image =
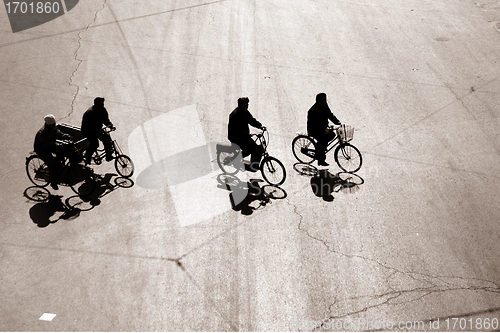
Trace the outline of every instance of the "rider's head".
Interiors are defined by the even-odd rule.
[[[247,109],[248,107],[249,102],[249,98],[247,97],[240,97],[238,100],[238,108],[240,108]]]
[[[56,122],[56,120],[54,116],[55,115],[49,114],[44,117],[45,126],[49,128],[55,128]]]
[[[104,107],[104,103],[105,99],[101,97],[96,97],[94,100],[94,105],[100,107]]]
[[[320,93],[316,95],[316,102],[320,104],[326,104],[327,102],[327,95],[324,93]]]

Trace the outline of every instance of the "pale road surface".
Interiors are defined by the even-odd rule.
[[[177,1],[85,0],[63,16],[34,28],[13,34],[3,5],[0,14],[1,183],[0,264],[0,331],[300,331],[328,330],[328,324],[362,320],[397,325],[422,321],[426,326],[407,329],[432,331],[431,317],[443,332],[455,317],[469,331],[500,319],[500,175],[500,2],[496,0],[264,0]],[[133,187],[123,188],[102,185],[117,178],[112,163],[93,167],[104,178],[96,198],[84,203],[62,184],[50,202],[37,203],[22,196],[30,184],[24,165],[44,115],[52,112],[59,121],[79,126],[83,113],[97,96],[104,96],[110,116],[117,129],[112,135],[136,164]],[[341,121],[356,127],[353,142],[363,153],[363,165],[358,174],[365,183],[333,193],[331,198],[316,197],[309,177],[298,175],[290,145],[297,131],[305,131],[307,111],[320,91],[328,94],[330,107]],[[263,202],[257,196],[247,197],[247,207],[231,206],[245,198],[248,178],[261,179],[261,174],[237,174],[242,186],[225,185],[214,163],[213,143],[226,140],[228,115],[241,95],[250,97],[250,110],[270,131],[270,152],[285,164],[288,176],[278,193],[287,197]],[[330,174],[341,171],[329,154]],[[67,213],[58,200],[81,209]],[[45,313],[57,315],[50,321],[38,319]],[[380,327],[354,327],[357,331],[385,329]],[[313,321],[325,320],[322,328]]]

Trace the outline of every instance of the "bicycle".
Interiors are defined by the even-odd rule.
[[[125,155],[120,148],[116,140],[112,140],[110,136],[111,146],[112,159],[114,159],[115,168],[119,175],[126,178],[130,178],[133,174],[134,170],[134,166],[132,161],[129,156]],[[104,148],[99,149],[99,147],[92,156],[92,162],[97,165],[101,164],[103,159],[107,155]],[[116,128],[105,127],[103,133],[108,134],[116,130]]]
[[[91,168],[79,163],[70,166],[70,160],[66,157],[61,161],[60,170],[67,170],[66,179],[67,185],[69,185],[76,194],[83,196],[87,196],[91,194],[95,188],[96,182],[96,176]],[[46,187],[50,180],[49,168],[43,159],[34,152],[26,159],[26,171],[31,182],[35,185],[41,187]],[[69,134],[75,139],[74,143],[62,140],[58,140],[60,143],[73,145],[75,151],[78,155],[81,162],[83,155],[89,144],[88,140],[84,136],[79,128],[65,123],[61,123],[56,126],[63,132]],[[132,160],[128,156],[123,154],[115,139],[111,140],[112,156],[115,161],[115,169],[121,176],[127,178],[131,177],[134,171],[134,166]],[[92,156],[92,161],[97,165],[101,164],[105,153],[104,149],[98,149]],[[105,128],[104,131],[108,134],[116,129],[114,128]]]
[[[70,159],[65,156],[62,160],[58,161],[60,170],[65,171],[66,169],[66,185],[69,185],[75,193],[81,196],[88,196],[94,191],[96,182],[93,170],[79,163],[70,163]],[[34,185],[42,188],[47,186],[50,181],[50,173],[49,168],[45,161],[40,156],[34,152],[32,152],[26,159],[26,171],[29,179]],[[84,155],[81,147],[82,141],[87,139],[83,139],[75,143],[71,143],[64,140],[58,140],[59,143],[73,145],[75,152],[80,156]]]
[[[336,131],[336,136],[328,143],[326,153],[327,154],[334,148],[336,147],[334,154],[335,161],[337,164],[343,171],[351,173],[357,172],[361,168],[362,162],[362,156],[359,150],[353,145],[349,143],[353,138],[354,128],[344,124],[337,127],[331,126],[328,129]],[[292,140],[292,152],[296,159],[301,163],[310,164],[316,159],[316,154],[318,149],[316,139],[305,134],[297,133],[298,135]]]
[[[267,150],[269,139],[269,135],[266,128],[263,128],[261,133],[251,135],[255,138],[256,145],[261,145],[263,149],[262,157],[259,165],[259,169],[263,177],[270,185],[277,186],[283,184],[286,178],[286,171],[284,165],[277,158],[270,156]],[[237,160],[237,158],[241,152],[241,148],[237,145],[233,143],[229,143],[223,144],[219,143],[216,147],[217,153],[217,162],[221,170],[226,174],[233,175],[242,169],[244,170],[244,165],[241,160]]]

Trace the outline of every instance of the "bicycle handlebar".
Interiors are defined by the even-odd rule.
[[[263,126],[263,127],[259,129],[262,132],[258,133],[250,134],[251,136],[255,136],[259,137],[263,135],[267,130],[267,128]]]

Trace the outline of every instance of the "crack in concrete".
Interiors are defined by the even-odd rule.
[[[500,286],[493,282],[480,279],[448,276],[441,276],[410,272],[402,272],[390,267],[383,267],[395,271],[387,277],[385,282],[389,285],[389,291],[382,293],[370,295],[363,295],[341,299],[337,299],[329,305],[329,311],[334,314],[325,319],[334,320],[354,316],[382,306],[392,306],[413,303],[433,294],[457,291],[481,291],[500,294]],[[390,278],[399,273],[403,274],[414,281],[420,282],[426,285],[413,288],[399,289],[390,286]],[[356,301],[359,305],[353,305],[352,301]],[[317,325],[316,330],[322,327]],[[451,279],[447,282],[445,279]],[[350,307],[351,309],[343,310]]]
[[[450,86],[450,84],[445,81],[437,71],[429,64],[431,63],[427,63],[428,68],[430,68],[432,72],[433,71],[437,78],[438,78],[442,81],[444,86],[454,95],[456,101],[458,101],[470,115],[474,120],[478,120],[476,118],[470,109],[465,103],[463,99],[474,92],[477,88],[473,87],[466,94],[462,96],[459,96],[457,92]]]
[[[321,243],[331,252],[338,253],[335,249],[331,248],[329,244],[325,241],[319,238],[312,235],[305,229],[301,228],[301,226],[303,222],[304,217],[300,214],[298,213],[296,205],[292,204],[288,198],[286,198],[286,202],[294,208],[294,213],[300,217],[298,225],[298,229],[306,234],[308,237],[313,239]]]
[[[219,307],[217,303],[213,298],[206,295],[206,291],[204,289],[193,277],[186,269],[182,264],[178,258],[177,260],[173,260],[180,268],[184,272],[186,276],[196,288],[199,292],[203,294],[205,299],[209,302],[214,310],[225,322],[229,327],[231,331],[235,332],[239,330]]]
[[[74,110],[74,104],[79,93],[80,89],[79,85],[73,83],[73,79],[82,63],[83,63],[83,59],[78,58],[78,53],[82,47],[81,38],[82,33],[87,32],[90,28],[97,20],[98,13],[103,10],[106,6],[107,0],[104,0],[102,7],[95,12],[94,16],[94,20],[87,25],[86,28],[78,32],[77,36],[77,40],[78,46],[74,53],[74,58],[78,63],[74,70],[70,75],[68,85],[76,87],[76,91],[72,100],[71,105],[71,110],[69,114],[60,120],[65,119],[69,117],[73,114]]]
[[[314,327],[313,331],[321,329],[323,324],[336,320],[361,314],[373,309],[385,306],[392,306],[413,303],[426,297],[436,293],[442,293],[456,291],[479,291],[500,294],[500,285],[492,281],[484,279],[460,277],[461,276],[442,276],[402,270],[385,264],[378,260],[360,255],[344,253],[337,250],[330,244],[319,237],[312,235],[308,230],[303,227],[304,221],[304,216],[298,212],[298,207],[287,199],[287,203],[293,207],[295,214],[299,217],[298,230],[302,232],[312,239],[324,245],[328,251],[343,257],[351,259],[357,259],[366,262],[372,263],[391,273],[384,278],[388,291],[376,294],[348,297],[341,299],[336,299],[327,307],[331,315],[318,322],[318,326]],[[415,282],[420,285],[411,288],[399,288],[391,283],[397,280],[400,284],[410,284]]]

